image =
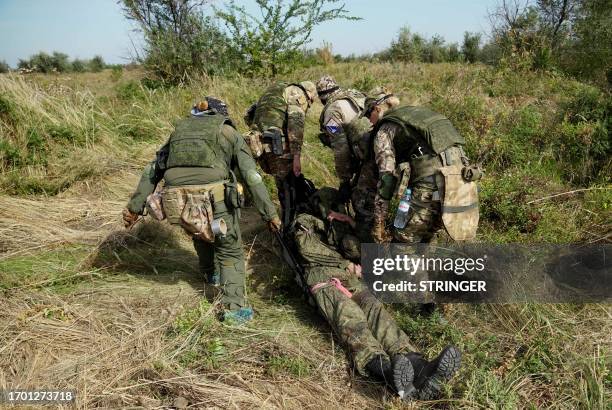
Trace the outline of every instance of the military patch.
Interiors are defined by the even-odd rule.
[[[325,127],[326,131],[331,134],[336,135],[342,133],[342,126],[336,120],[332,119],[331,119],[326,123]]]

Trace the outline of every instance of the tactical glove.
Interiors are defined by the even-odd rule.
[[[139,217],[139,215],[130,211],[129,209],[125,208],[122,212],[123,220],[125,228],[128,229],[132,227],[137,221]]]
[[[272,233],[276,233],[281,231],[281,228],[282,224],[280,219],[277,215],[275,217],[267,222],[268,228]]]

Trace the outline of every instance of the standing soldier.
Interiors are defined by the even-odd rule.
[[[123,213],[125,227],[131,227],[143,213],[145,206],[156,219],[167,219],[169,223],[182,226],[192,237],[199,259],[200,268],[210,284],[220,284],[224,308],[223,319],[241,323],[251,320],[254,312],[247,305],[244,297],[245,279],[245,264],[239,222],[239,211],[242,201],[241,185],[237,184],[233,170],[237,169],[243,177],[254,200],[255,206],[271,231],[279,231],[280,222],[248,148],[228,117],[227,106],[220,100],[208,97],[192,109],[190,117],[177,122],[175,128],[168,141],[157,153],[156,160],[146,167],[136,190]],[[154,193],[157,185],[163,179],[165,184],[161,193]]]
[[[284,179],[291,171],[297,176],[301,174],[301,155],[304,133],[305,114],[316,98],[316,87],[311,81],[306,81],[299,83],[291,83],[277,82],[266,89],[260,99],[248,110],[245,120],[252,130],[245,136],[254,156],[265,172],[274,176],[277,188],[280,196]]]
[[[346,89],[341,89],[333,78],[326,74],[317,83],[317,93],[324,106],[319,119],[319,126],[321,130],[320,138],[322,143],[334,150],[334,162],[336,166],[336,174],[340,180],[340,194],[344,200],[349,201],[351,189],[351,180],[356,171],[345,131],[346,125],[362,114],[364,106],[366,95],[356,90]]]
[[[378,176],[378,170],[372,149],[372,125],[369,119],[362,114],[351,121],[343,128],[350,148],[351,158],[356,174],[353,180],[351,195],[351,201],[355,217],[356,229],[356,235],[362,243],[368,243],[375,242],[371,235],[374,219],[374,204],[377,190]],[[389,97],[386,102],[387,106],[391,108],[399,104],[399,99],[395,97]],[[376,95],[383,93],[390,94],[384,87],[377,87],[368,93]]]
[[[386,223],[390,200],[396,192],[398,199],[408,205],[407,215],[394,221],[392,234],[394,241],[412,244],[430,242],[443,225],[453,240],[471,240],[475,235],[478,223],[478,200],[476,183],[481,174],[478,168],[470,165],[463,148],[465,141],[447,118],[425,107],[403,106],[391,109],[388,102],[394,96],[385,92],[369,96],[366,102],[366,114],[374,126],[373,151],[379,174],[374,214],[375,218],[372,234],[377,242],[387,241]],[[406,207],[401,211],[406,212]]]

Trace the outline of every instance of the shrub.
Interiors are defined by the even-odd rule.
[[[0,60],[0,73],[8,73],[10,70],[10,66],[4,60]]]
[[[88,64],[89,68],[89,71],[94,72],[99,72],[103,70],[106,66],[104,61],[102,57],[98,55],[96,56],[95,56],[90,60]]]
[[[86,71],[86,63],[83,61],[79,59],[75,59],[72,63],[72,71],[77,72],[82,72]]]

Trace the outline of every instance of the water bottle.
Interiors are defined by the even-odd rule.
[[[398,229],[403,229],[406,225],[408,221],[408,215],[410,207],[410,202],[412,191],[410,188],[406,188],[406,189],[399,203],[393,225]]]

